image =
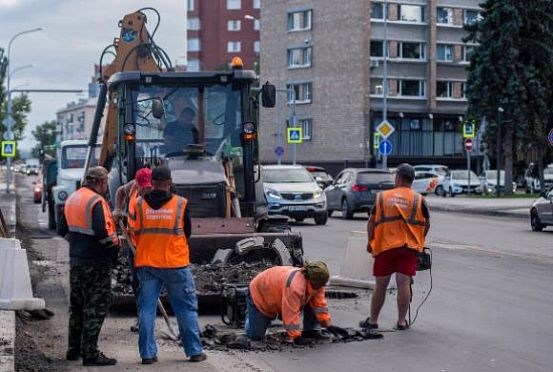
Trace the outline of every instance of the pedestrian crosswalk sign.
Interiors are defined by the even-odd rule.
[[[290,144],[300,144],[302,143],[303,135],[303,128],[288,128],[287,131],[287,142]]]
[[[1,144],[1,156],[4,157],[15,157],[16,151],[16,141],[2,141]]]
[[[463,128],[463,138],[474,138],[475,136],[475,123],[470,121],[468,121],[464,123]]]

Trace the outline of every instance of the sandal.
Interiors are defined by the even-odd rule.
[[[396,323],[396,325],[395,329],[399,331],[404,331],[409,329],[409,325],[407,322],[405,325],[401,325],[398,323],[400,322]]]
[[[363,321],[360,322],[359,325],[361,328],[366,329],[378,329],[378,324],[376,323],[370,323],[370,316]]]

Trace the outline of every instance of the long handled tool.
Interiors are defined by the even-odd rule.
[[[166,337],[174,341],[179,341],[179,337],[172,327],[167,313],[159,297],[157,301],[157,306],[167,326],[167,333],[163,329],[162,331]],[[119,221],[119,226],[122,231],[123,235],[127,241],[133,256],[137,255],[136,254],[136,249],[129,236],[124,225],[123,225],[122,221]]]

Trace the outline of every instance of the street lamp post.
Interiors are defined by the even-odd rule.
[[[388,8],[388,2],[389,1],[385,0],[383,9],[384,23],[384,33],[383,52],[384,56],[383,63],[383,98],[383,121],[387,121],[387,114],[388,84],[388,72],[387,63],[389,50],[388,43]],[[387,170],[387,154],[383,154],[383,161],[382,168]]]
[[[496,159],[497,175],[496,192],[496,196],[500,198],[500,180],[501,158],[501,122],[501,116],[504,111],[503,107],[498,107],[497,112],[497,128]]]
[[[8,44],[7,59],[7,64],[6,68],[7,70],[7,91],[8,95],[7,110],[7,116],[6,135],[11,137],[13,121],[12,114],[11,92],[10,85],[12,72],[10,72],[11,62],[11,47],[13,42],[19,37],[25,34],[41,31],[42,29],[40,26],[39,28],[31,29],[20,32],[14,35],[10,40]],[[10,192],[11,170],[11,157],[7,157],[7,169],[6,192],[8,193]],[[19,68],[14,70],[13,73],[17,71],[25,68],[29,68],[31,66],[23,66]]]

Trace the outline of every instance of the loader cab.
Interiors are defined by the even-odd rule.
[[[113,165],[117,168],[121,184],[134,177],[135,171],[143,167],[165,164],[172,168],[173,180],[179,194],[187,196],[192,204],[197,203],[196,208],[190,208],[197,217],[228,217],[228,202],[225,192],[231,171],[234,180],[243,216],[254,216],[256,204],[255,184],[258,180],[255,169],[258,165],[257,114],[259,101],[268,99],[270,104],[270,93],[261,95],[251,89],[256,79],[255,73],[245,70],[234,70],[230,72],[206,72],[188,73],[166,72],[153,73],[125,72],[116,74],[110,79],[109,88],[117,92],[117,119],[118,123],[117,152]]]

